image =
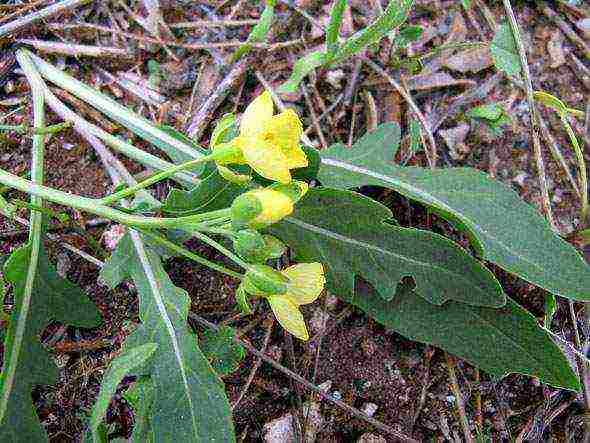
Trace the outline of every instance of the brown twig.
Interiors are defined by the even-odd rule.
[[[326,148],[328,145],[320,125],[319,120],[315,111],[307,89],[305,85],[301,82],[300,88],[304,96],[307,107],[309,111],[316,134],[320,141],[322,148]]]
[[[69,43],[65,43],[32,39],[18,39],[17,42],[23,44],[31,46],[42,52],[49,53],[73,56],[101,57],[130,58],[132,54],[127,49],[111,47],[85,45]]]
[[[198,111],[193,117],[186,130],[187,135],[194,140],[199,140],[212,116],[214,111],[219,107],[230,91],[237,83],[248,67],[248,59],[245,58],[240,60],[233,66],[225,77],[218,85],[213,92],[201,106]]]
[[[253,19],[245,19],[243,20],[200,20],[188,22],[180,22],[169,24],[167,25],[173,29],[197,29],[205,27],[236,27],[256,25],[259,20]]]
[[[549,7],[547,3],[543,1],[536,2],[544,15],[555,23],[559,28],[576,46],[583,51],[585,57],[588,59],[590,58],[590,46],[580,37],[578,32],[574,31],[558,14]]]
[[[545,168],[539,136],[539,122],[538,115],[533,94],[533,89],[530,71],[528,64],[526,51],[521,37],[518,23],[510,2],[510,0],[503,0],[504,8],[509,20],[510,26],[517,46],[522,70],[525,82],[526,95],[530,113],[531,134],[533,145],[535,159],[540,183],[542,198],[542,203],[545,214],[551,226],[557,231],[553,216],[550,202],[547,182],[545,174]]]
[[[79,28],[91,29],[102,32],[120,35],[135,40],[162,46],[167,46],[195,50],[227,49],[239,47],[245,44],[245,41],[236,41],[205,43],[185,43],[151,37],[147,37],[128,32],[115,30],[107,27],[88,23],[82,23],[62,25],[57,23],[53,23],[47,27],[51,29],[61,29],[65,30]],[[299,45],[302,43],[301,39],[291,40],[272,44],[262,43],[249,43],[252,49],[270,51],[275,51],[290,47]]]
[[[274,360],[258,350],[248,343],[234,336],[234,341],[242,346],[249,352],[259,357],[265,362],[302,385],[320,395],[323,399],[328,401],[357,417],[366,421],[378,429],[406,442],[418,443],[418,441],[401,432],[394,429],[374,419],[363,412],[330,395],[317,386],[311,383],[304,378],[278,363]],[[218,331],[220,327],[189,311],[189,317],[196,322],[207,328]]]
[[[332,111],[336,108],[343,98],[343,94],[339,94],[336,98],[333,103],[329,105],[323,113],[318,116],[318,123],[325,119]],[[314,123],[307,128],[305,129],[304,134],[306,135],[311,131],[315,129]]]
[[[51,5],[43,9],[31,13],[21,18],[0,26],[0,38],[23,28],[35,22],[60,13],[67,10],[75,8],[89,2],[89,0],[64,0],[62,1]]]
[[[437,152],[436,154],[436,143],[431,129],[423,114],[414,101],[408,91],[405,90],[396,80],[377,64],[368,58],[363,60],[376,72],[385,78],[397,91],[406,101],[414,114],[421,124],[425,132],[430,145],[430,150],[427,150],[427,158],[430,168],[433,169],[436,167]]]
[[[454,358],[446,352],[445,354],[451,388],[454,396],[460,423],[466,443],[473,443],[473,438],[469,427],[469,423],[465,412],[464,401],[457,379],[455,371],[455,365]]]
[[[258,357],[255,362],[246,381],[246,383],[241,390],[236,400],[231,406],[231,410],[234,411],[241,401],[248,390],[262,362],[262,358]],[[262,348],[260,352],[265,354],[269,342],[274,323],[274,318],[271,317],[268,321],[268,326],[265,335]]]

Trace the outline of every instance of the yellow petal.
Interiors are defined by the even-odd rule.
[[[293,110],[289,109],[267,120],[264,126],[263,137],[277,147],[287,156],[289,169],[307,166],[308,163],[305,154],[299,145],[300,140],[303,133],[303,126],[297,114]]]
[[[268,91],[265,91],[249,104],[242,116],[240,124],[240,135],[249,136],[255,136],[262,133],[267,122],[272,118],[274,110],[274,106],[272,98]]]
[[[269,303],[273,312],[279,323],[284,329],[296,337],[304,341],[308,341],[309,337],[303,316],[296,305],[283,296],[278,295],[266,297]]]
[[[291,301],[297,305],[309,304],[315,301],[319,296],[323,290],[325,282],[324,271],[323,267],[321,263],[300,263],[290,267],[280,272],[290,279],[287,292],[287,296]]]
[[[283,148],[281,150],[285,155],[288,159],[287,164],[290,169],[306,167],[309,163],[306,155],[302,148],[298,145],[292,147],[287,149]]]
[[[251,220],[252,226],[267,226],[279,221],[293,212],[294,208],[292,200],[287,196],[277,191],[270,189],[259,189],[250,191],[248,193],[258,199],[262,207],[262,211]]]
[[[240,146],[246,162],[259,174],[267,179],[283,183],[291,183],[291,177],[287,163],[287,159],[283,153],[272,145],[264,140],[250,138],[243,141]]]

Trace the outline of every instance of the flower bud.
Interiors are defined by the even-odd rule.
[[[290,184],[275,183],[268,188],[277,191],[285,195],[290,198],[294,205],[296,203],[308,192],[309,186],[306,182],[294,180]]]
[[[267,259],[277,259],[281,257],[286,251],[286,245],[282,241],[275,237],[271,235],[265,235],[263,236],[265,243],[266,249],[268,253]]]
[[[279,221],[293,212],[293,202],[287,195],[272,189],[265,188],[249,191],[237,197],[232,204],[231,211],[232,225],[237,229],[248,227],[256,229],[263,228]]]
[[[262,263],[269,259],[269,253],[267,249],[265,240],[262,234],[255,230],[251,229],[246,229],[237,232],[233,240],[233,247],[235,252],[246,261],[250,263]]]
[[[279,295],[284,294],[287,292],[289,280],[286,276],[270,267],[262,264],[256,264],[249,267],[242,282],[245,291],[253,295]]]

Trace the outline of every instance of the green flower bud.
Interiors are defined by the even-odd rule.
[[[290,198],[293,204],[297,203],[307,192],[309,188],[308,184],[302,181],[293,180],[290,184],[275,183],[268,188],[279,192],[284,195]]]
[[[231,209],[231,213],[232,223],[235,229],[239,229],[249,227],[256,229],[263,228],[279,221],[283,218],[291,214],[294,208],[292,200],[284,194],[272,189],[266,188],[249,191],[237,197],[232,204]]]
[[[236,292],[236,302],[240,310],[243,314],[248,315],[252,313],[252,310],[248,302],[248,294],[244,287],[241,283]]]
[[[249,263],[263,263],[269,258],[269,254],[264,237],[258,231],[251,229],[246,229],[237,232],[233,240],[233,245],[234,251]]]
[[[268,255],[267,259],[277,259],[281,257],[286,251],[286,245],[282,241],[275,237],[271,235],[264,235],[263,237],[265,242],[266,250],[268,251]]]
[[[256,265],[251,265],[247,271],[243,280],[244,290],[253,295],[281,295],[287,292],[289,280],[286,276],[270,267],[262,264],[254,264]]]

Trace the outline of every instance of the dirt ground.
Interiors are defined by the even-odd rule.
[[[252,317],[237,317],[233,305],[234,281],[183,259],[171,259],[166,265],[173,281],[191,295],[191,310],[213,322],[231,324],[258,350],[266,344],[266,354],[356,408],[373,411],[374,418],[421,441],[463,441],[443,352],[389,331],[331,295],[303,310],[314,338],[327,325],[323,338],[304,343],[289,340],[263,309]],[[96,2],[21,30],[17,37],[128,48],[130,57],[113,59],[43,55],[51,62],[67,69],[70,74],[110,94],[147,117],[184,131],[228,72],[227,59],[231,49],[196,50],[162,45],[145,39],[151,36],[130,15],[146,16],[140,2]],[[540,189],[529,131],[528,105],[523,90],[494,70],[487,59],[467,60],[463,50],[451,49],[425,59],[421,75],[401,71],[402,79],[435,131],[440,167],[471,165],[512,186],[526,200],[541,209]],[[81,440],[84,415],[90,411],[99,389],[102,374],[137,320],[137,297],[130,283],[111,291],[97,283],[98,268],[49,241],[52,261],[96,303],[105,321],[96,330],[81,330],[50,324],[42,338],[61,369],[58,385],[37,387],[33,393],[37,411],[53,442],[72,442]],[[470,425],[481,428],[480,441],[582,441],[584,406],[582,396],[541,385],[536,380],[517,375],[494,381],[465,362],[457,361],[457,374]],[[407,133],[408,107],[399,94],[359,58],[329,70],[320,69],[305,82],[309,103],[301,92],[281,97],[302,116],[311,139],[318,145],[352,141],[379,122],[397,121]],[[587,110],[590,84],[589,51],[589,5],[513,1],[528,53],[534,89],[550,92],[575,109]],[[227,112],[240,111],[262,90],[261,77],[274,87],[286,79],[295,60],[323,43],[322,31],[310,24],[310,18],[325,25],[332,1],[299,0],[279,2],[278,17],[269,42],[299,41],[287,47],[253,51],[245,69],[223,101],[207,111],[199,125],[200,143],[207,145],[211,122]],[[365,433],[364,441],[394,441],[365,421],[321,400],[273,367],[262,363],[234,414],[237,434],[244,441],[263,441],[265,424],[297,409],[301,402],[315,401],[324,420],[317,431],[316,442],[357,442]],[[457,0],[418,0],[409,22],[424,27],[423,37],[398,55],[424,54],[443,44],[491,41],[494,27],[505,19],[501,2],[474,0],[468,14]],[[93,197],[103,196],[113,187],[91,147],[71,130],[53,137],[47,147],[47,185]],[[262,9],[258,2],[220,1],[160,1],[166,23],[257,19]],[[16,44],[9,39],[0,53],[0,112],[1,124],[30,123],[32,113],[27,83],[10,62]],[[554,216],[564,237],[579,229],[579,199],[558,163],[553,161],[547,140],[541,140]],[[370,187],[361,191],[389,206],[402,226],[428,227],[466,245],[466,240],[444,221],[428,219],[425,210],[390,191]],[[149,59],[159,62],[165,71],[158,91],[164,102],[148,103],[108,78],[126,72],[147,79]],[[252,25],[233,27],[174,28],[176,41],[190,44],[245,40]],[[507,294],[542,320],[544,309],[544,292],[492,266]],[[13,134],[0,134],[0,167],[19,175],[29,169],[30,140]],[[502,102],[512,122],[496,137],[486,127],[464,116],[474,105]],[[110,437],[130,437],[134,412],[121,395],[132,380],[124,380],[108,410],[107,421],[113,425]],[[576,178],[576,161],[557,115],[540,105],[541,117]],[[378,2],[351,0],[343,31],[350,34],[375,18]],[[8,253],[26,241],[26,230],[2,218],[0,222],[0,254]],[[249,354],[238,371],[224,378],[231,403],[237,399],[257,360]],[[573,343],[568,304],[561,300],[551,329]],[[71,229],[56,227],[52,231],[62,241],[94,254],[86,239]],[[110,225],[69,211],[99,242]],[[387,39],[367,54],[383,66],[391,62],[391,41]],[[66,24],[82,22],[116,29],[111,35],[91,27],[66,29]],[[190,247],[218,261],[221,257],[196,241]],[[320,136],[313,127],[312,112],[319,116],[327,110]],[[112,132],[129,137],[136,145],[157,152],[115,125]],[[575,132],[588,144],[588,126],[578,120]],[[587,334],[582,305],[574,305],[583,332]],[[409,159],[409,165],[427,165],[422,152]],[[26,2],[8,1],[8,12],[18,12]],[[132,173],[142,173],[141,167],[121,157]],[[91,108],[73,105],[79,113],[92,119]],[[158,185],[156,195],[165,196],[170,183]],[[568,28],[581,39],[582,45],[567,35]],[[393,68],[388,71],[399,79],[400,70]],[[61,122],[50,112],[50,123]]]

